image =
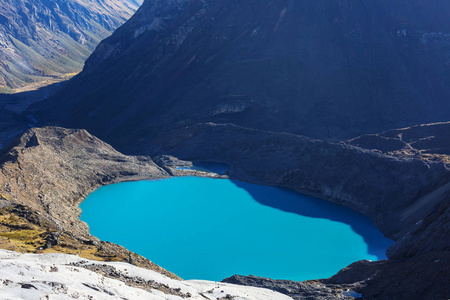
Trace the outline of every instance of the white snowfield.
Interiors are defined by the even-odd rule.
[[[74,255],[58,254],[22,254],[4,250],[0,250],[0,299],[14,300],[19,299],[48,300],[65,299],[87,299],[91,300],[104,299],[127,299],[131,300],[140,299],[207,299],[278,300],[286,300],[291,298],[270,290],[208,281],[199,281],[195,280],[181,281],[172,279],[153,271],[141,268],[125,263],[109,263],[86,260]],[[164,286],[163,291],[152,289],[147,290],[129,286],[119,280],[108,278],[83,267],[87,265],[103,267],[107,265],[109,269],[115,268],[118,273],[128,278],[142,279],[142,282],[154,281],[155,285]]]

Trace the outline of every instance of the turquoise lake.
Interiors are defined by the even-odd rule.
[[[164,180],[129,182],[102,187],[90,194],[81,205],[82,213],[80,218],[88,224],[92,234],[103,240],[117,243],[149,259],[185,279],[221,280],[234,274],[253,275],[278,279],[303,280],[329,277],[353,262],[363,259],[373,260],[384,259],[386,249],[393,243],[381,234],[368,218],[346,208],[284,189],[266,186],[261,186],[233,180],[192,177],[177,177]]]

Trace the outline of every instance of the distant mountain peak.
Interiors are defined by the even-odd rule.
[[[57,2],[41,0],[2,0],[0,4],[0,92],[22,87],[45,81],[53,81],[59,77],[70,76],[66,74],[79,72],[82,68],[84,61],[90,54],[99,42],[127,20],[139,6],[142,0],[62,0]]]

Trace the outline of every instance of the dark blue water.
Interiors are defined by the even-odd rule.
[[[334,275],[337,271],[355,261],[363,259],[375,260],[385,258],[384,252],[391,243],[372,224],[370,220],[359,214],[343,207],[279,188],[255,185],[232,180],[191,177],[180,177],[157,181],[144,181],[123,183],[102,187],[91,194],[81,205],[82,210],[81,219],[89,224],[92,234],[102,239],[122,245],[186,279],[197,279],[220,280],[235,274],[252,275],[282,279],[300,280],[324,278]]]

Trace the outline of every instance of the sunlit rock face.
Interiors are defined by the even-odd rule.
[[[118,1],[106,0],[67,0],[57,1],[31,0],[5,0],[0,3],[0,92],[22,87],[48,80],[81,70],[85,60],[99,42],[110,34],[132,16],[143,0],[122,0]]]
[[[253,128],[294,133],[320,138],[341,139],[415,124],[448,120],[450,116],[449,94],[450,32],[449,3],[443,0],[430,2],[401,0],[395,1],[351,0],[290,1],[185,0],[181,1],[147,1],[130,21],[115,32],[113,36],[103,41],[87,61],[84,72],[56,97],[37,108],[40,120],[46,122],[55,121],[63,125],[86,128],[108,141],[123,145],[140,138],[150,137],[156,132],[201,122],[232,123]]]

